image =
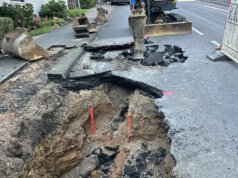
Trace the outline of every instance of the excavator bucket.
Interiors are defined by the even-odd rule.
[[[170,23],[154,24],[150,24],[146,26],[146,35],[151,36],[158,36],[171,35],[175,35],[190,34],[192,31],[192,22],[184,21],[186,22],[174,22]]]
[[[4,52],[4,53],[9,54],[22,58],[22,59],[32,61],[44,58],[48,58],[49,57],[49,53],[41,47],[35,43],[32,37],[28,35],[26,29],[22,28],[17,28],[17,29],[6,35],[5,36],[2,42],[2,48]]]
[[[169,12],[176,8],[177,1],[175,0],[144,0],[145,4],[145,8],[147,16],[147,23],[148,23],[146,27],[146,35],[151,36],[155,36],[174,35],[179,35],[192,33],[192,22],[186,20],[186,18],[180,14]]]
[[[73,30],[77,33],[80,33],[86,31],[90,33],[92,33],[96,32],[96,30],[92,24],[90,23],[89,22],[88,18],[84,15],[77,17],[73,20],[72,25]]]

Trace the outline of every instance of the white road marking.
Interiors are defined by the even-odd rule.
[[[208,8],[217,10],[225,12],[229,12],[229,10],[226,10],[214,7],[205,5],[202,5]]]
[[[211,43],[212,43],[216,46],[220,46],[221,44],[216,41],[211,41]]]
[[[198,30],[196,28],[192,27],[192,30],[196,32],[198,34],[202,36],[204,36],[204,34]]]

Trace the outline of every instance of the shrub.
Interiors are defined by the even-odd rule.
[[[8,17],[0,17],[0,48],[1,50],[1,45],[4,35],[10,32],[14,29],[14,24],[12,19]]]
[[[73,17],[73,18],[78,16],[80,12],[80,9],[71,9],[73,10],[69,10],[69,16],[72,17]]]
[[[81,2],[80,0],[80,5],[82,9],[88,9],[94,7],[96,4],[96,0],[82,0]]]
[[[41,20],[39,16],[35,15],[34,15],[36,23],[35,24],[38,28],[41,27]]]
[[[8,17],[12,18],[14,23],[14,27],[20,27],[31,28],[33,27],[35,23],[34,16],[34,12],[32,4],[19,5],[19,4],[14,5],[10,4],[4,3],[2,7],[0,7],[0,16]]]
[[[67,6],[66,6],[64,1],[60,0],[50,0],[49,3],[42,5],[40,10],[39,15],[44,18],[47,17],[51,18],[55,17],[62,18],[66,18],[68,14]]]
[[[54,17],[53,21],[54,25],[57,25],[62,26],[67,24],[66,20],[62,19],[63,18],[58,18]]]
[[[54,24],[54,23],[52,19],[45,18],[44,20],[41,20],[41,27],[46,27],[55,25]]]
[[[76,17],[80,14],[84,14],[89,10],[87,9],[80,9],[76,8],[76,9],[69,10],[69,16],[73,18]]]

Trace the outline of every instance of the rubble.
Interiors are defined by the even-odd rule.
[[[151,50],[152,49],[148,50],[147,48],[147,54],[144,60],[143,59],[141,65],[152,66],[159,65],[163,66],[167,66],[175,62],[179,62],[183,63],[189,57],[185,56],[184,57],[184,52],[180,47],[173,45],[165,45],[165,49],[162,51],[157,51],[156,48]]]
[[[134,44],[126,41],[111,42],[110,40],[105,41],[105,42],[99,41],[101,42],[95,42],[88,44],[84,47],[87,51],[91,52],[91,56],[90,59],[98,61],[109,62],[116,59],[121,60],[125,58],[128,60],[136,62],[134,59]],[[144,50],[144,59],[141,59],[140,62],[142,65],[149,66],[154,66],[158,65],[163,66],[167,66],[175,62],[180,62],[182,63],[186,61],[188,57],[184,55],[185,52],[179,46],[173,45],[164,45],[164,47],[159,48],[159,46],[158,45],[154,45],[146,39],[145,41],[146,43]]]
[[[98,51],[105,51],[118,50],[125,49],[129,48],[133,46],[133,39],[131,38],[124,38],[120,39],[116,39],[118,40],[112,39],[102,40],[90,43],[85,45],[84,48],[87,51],[95,52]]]
[[[63,84],[65,88],[75,91],[76,90],[87,89],[91,89],[100,85],[103,83],[107,83],[108,82],[116,84],[120,86],[126,86],[131,89],[139,89],[149,94],[158,98],[160,98],[163,96],[163,92],[155,87],[149,85],[145,83],[136,81],[126,78],[116,75],[109,71],[110,72],[104,72],[93,75],[90,75],[86,77],[72,78],[68,80]]]

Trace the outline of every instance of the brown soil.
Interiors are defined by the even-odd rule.
[[[1,106],[0,117],[0,177],[16,177],[49,178],[60,177],[64,178],[85,177],[156,177],[172,177],[172,170],[175,164],[170,153],[170,144],[163,121],[163,114],[159,112],[154,103],[154,98],[146,95],[138,90],[131,90],[110,84],[104,84],[92,90],[82,90],[77,92],[73,92],[63,88],[61,84],[51,83],[47,81],[46,72],[52,64],[52,61],[41,61],[31,64],[10,80],[0,86],[0,101]],[[90,109],[93,105],[94,111],[94,116],[96,133],[93,137],[91,132]],[[127,139],[128,122],[127,117],[130,112],[132,116],[132,122],[130,142]]]

